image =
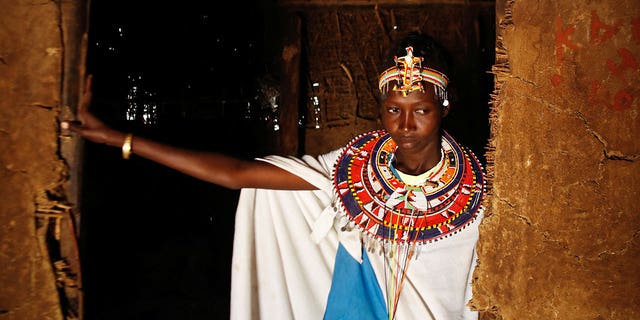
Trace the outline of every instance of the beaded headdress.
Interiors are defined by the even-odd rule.
[[[379,89],[381,93],[388,93],[390,82],[394,80],[393,90],[402,92],[404,97],[409,93],[418,90],[424,92],[424,87],[422,83],[424,81],[434,84],[435,93],[444,106],[448,106],[447,94],[446,90],[448,83],[448,77],[440,71],[422,66],[423,57],[415,57],[413,54],[413,47],[406,47],[407,55],[400,57],[395,56],[394,59],[396,65],[382,72],[379,78]]]

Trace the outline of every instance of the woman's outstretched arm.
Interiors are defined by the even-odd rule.
[[[287,171],[265,162],[241,159],[218,153],[205,152],[185,149],[161,143],[142,137],[134,136],[131,141],[131,149],[132,153],[199,179],[232,189],[253,188],[293,190],[312,190],[316,188],[305,180]],[[90,75],[86,82],[85,89],[78,110],[79,123],[75,122],[63,122],[60,127],[73,131],[89,141],[100,143],[116,147],[122,147],[128,134],[116,130],[108,126],[88,111],[92,96],[92,79]]]

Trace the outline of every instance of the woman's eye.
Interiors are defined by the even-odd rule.
[[[415,112],[419,114],[425,114],[429,111],[426,109],[417,109]]]
[[[392,113],[397,113],[399,112],[399,108],[391,107],[392,108],[387,108],[387,112]]]

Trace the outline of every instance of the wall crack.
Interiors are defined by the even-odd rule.
[[[35,107],[36,107],[48,110],[53,110],[54,108],[54,106],[47,105],[43,103],[37,102],[30,104],[30,106]]]
[[[520,76],[512,75],[508,78],[511,78],[519,80],[525,83],[533,86],[535,87],[539,86],[536,83],[530,80],[524,78]]]
[[[506,203],[509,207],[513,208],[517,207],[515,205],[505,199],[504,199],[501,197],[497,195],[494,195],[496,198],[502,202]]]
[[[611,256],[618,255],[622,255],[626,253],[632,245],[632,241],[633,242],[637,239],[640,234],[640,231],[636,231],[633,235],[629,240],[625,241],[624,245],[621,249],[614,251],[607,250],[603,251],[598,254],[598,258],[600,259],[607,255]]]
[[[540,104],[546,107],[552,111],[553,112],[560,114],[568,114],[570,113],[562,109],[554,104],[547,101],[543,99],[529,95],[520,93],[517,94],[518,97],[523,97],[530,100]]]
[[[608,142],[602,137],[599,133],[592,129],[587,120],[581,112],[577,111],[576,110],[575,114],[584,124],[586,130],[594,136],[603,147],[604,160],[612,160],[617,161],[617,160],[633,162],[640,158],[640,155],[636,154],[630,155],[625,154],[617,150],[609,150]]]

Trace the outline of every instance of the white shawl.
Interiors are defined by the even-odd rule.
[[[331,283],[338,242],[342,243],[354,259],[361,261],[362,242],[357,231],[345,232],[340,231],[344,217],[337,217],[332,207],[333,198],[331,173],[341,150],[337,150],[316,158],[305,156],[301,158],[271,156],[260,160],[265,161],[298,175],[317,187],[318,191],[287,191],[256,189],[242,189],[236,215],[232,268],[231,307],[231,320],[264,319],[295,319],[310,320],[323,318]],[[478,218],[465,229],[450,237],[420,247],[416,258],[411,262],[405,284],[400,299],[396,319],[477,319],[477,313],[470,310],[465,304],[471,299],[471,276],[476,263],[475,246],[478,236],[477,226],[483,215],[479,214]],[[384,294],[384,266],[382,257],[377,253],[368,252],[369,257]]]

